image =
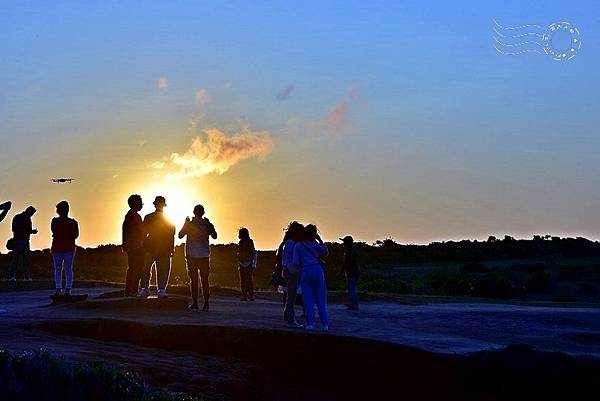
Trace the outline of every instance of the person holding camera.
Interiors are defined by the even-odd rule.
[[[192,301],[188,308],[191,311],[198,311],[199,282],[201,284],[204,303],[202,310],[209,311],[209,305],[210,289],[209,285],[210,263],[210,255],[209,236],[217,240],[217,233],[215,228],[208,218],[204,217],[205,211],[204,207],[199,204],[194,207],[194,217],[191,219],[187,217],[183,226],[178,235],[181,240],[187,236],[185,248],[186,262],[186,266],[190,280],[190,290]]]
[[[38,233],[38,230],[32,228],[32,216],[36,213],[36,209],[32,206],[30,206],[24,211],[14,216],[12,223],[12,228],[13,234],[12,243],[10,247],[12,252],[12,259],[9,270],[9,281],[16,281],[16,272],[19,260],[22,259],[23,273],[23,279],[26,281],[32,281],[29,270],[30,260],[30,236]]]

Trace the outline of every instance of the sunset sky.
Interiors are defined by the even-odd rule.
[[[469,1],[438,2],[412,1],[347,1],[259,2],[248,1],[76,2],[21,1],[3,2],[0,17],[0,201],[13,200],[14,208],[0,227],[0,238],[9,238],[11,218],[30,204],[39,208],[33,223],[41,232],[32,240],[35,249],[50,246],[49,226],[57,202],[66,198],[81,226],[80,246],[120,242],[120,229],[129,194],[142,193],[148,213],[155,195],[167,197],[167,211],[179,228],[196,203],[202,203],[219,232],[219,242],[236,241],[239,226],[248,227],[259,249],[274,249],[290,219],[316,223],[327,241],[349,233],[367,242],[390,237],[404,243],[426,243],[436,240],[474,238],[508,234],[524,238],[536,233],[600,238],[600,8],[596,1]],[[541,54],[501,55],[492,46],[492,17],[507,26],[568,21],[581,30],[582,49],[574,59],[561,63]],[[73,184],[51,184],[50,178],[73,177]]]

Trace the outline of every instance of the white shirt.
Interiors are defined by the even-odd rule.
[[[214,231],[214,227],[210,222],[205,219],[201,219],[193,218],[190,222],[185,224],[181,231],[185,235],[187,235],[186,248],[186,256],[197,258],[204,258],[210,256],[209,239],[210,234]]]

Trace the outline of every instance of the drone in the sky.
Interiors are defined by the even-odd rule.
[[[52,183],[56,183],[60,184],[65,183],[73,183],[71,182],[75,180],[72,178],[55,178],[51,179]]]

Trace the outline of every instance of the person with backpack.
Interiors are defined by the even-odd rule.
[[[300,283],[302,290],[306,320],[305,330],[315,330],[315,319],[314,306],[316,305],[318,310],[321,323],[321,330],[326,333],[329,329],[327,305],[327,291],[324,273],[325,266],[321,258],[325,257],[329,254],[328,249],[322,240],[315,225],[310,224],[305,227],[303,238],[294,246],[292,262],[292,266],[301,271],[301,276]]]
[[[238,236],[239,240],[238,247],[238,267],[240,279],[241,301],[254,301],[255,299],[254,295],[253,272],[256,268],[257,260],[257,252],[255,248],[253,240],[251,239],[247,228],[240,228]]]
[[[52,242],[51,251],[54,267],[55,295],[70,295],[73,283],[73,261],[76,248],[75,242],[79,235],[79,226],[75,219],[68,217],[70,207],[67,201],[61,201],[56,206],[58,217],[53,218],[51,222]],[[62,274],[64,269],[65,275],[65,283],[64,294],[62,291]]]

